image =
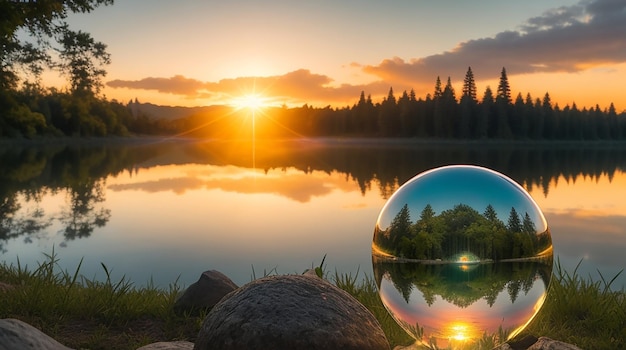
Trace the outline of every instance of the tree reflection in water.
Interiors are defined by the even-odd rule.
[[[498,263],[493,262],[472,264],[433,262],[398,262],[385,257],[373,256],[374,277],[384,304],[394,319],[411,335],[419,341],[429,342],[436,339],[438,345],[446,346],[455,341],[475,341],[485,334],[496,335],[501,331],[508,337],[518,333],[535,315],[545,298],[551,276],[552,255],[539,260]]]
[[[102,179],[95,181],[85,181],[77,184],[68,189],[69,205],[62,213],[60,220],[65,226],[63,233],[66,240],[73,240],[77,238],[89,237],[96,227],[104,227],[111,217],[111,210],[97,206],[105,201],[104,189],[105,181]]]
[[[21,207],[18,201],[18,197],[16,193],[2,197],[0,204],[0,253],[6,253],[3,242],[22,236],[24,236],[24,243],[32,243],[34,237],[38,237],[38,234],[47,228],[52,224],[52,218],[47,217],[43,209],[36,205],[23,215],[15,215]],[[26,198],[38,203],[41,201],[40,193],[29,193]]]

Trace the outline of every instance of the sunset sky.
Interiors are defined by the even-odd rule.
[[[579,108],[598,105],[605,109],[612,101],[619,112],[626,108],[626,0],[603,0],[451,1],[408,0],[389,2],[366,0],[327,1],[225,1],[165,0],[143,1],[117,0],[113,6],[98,8],[90,14],[73,15],[68,18],[71,28],[90,32],[95,40],[105,43],[112,56],[103,92],[108,98],[126,102],[131,99],[165,105],[193,106],[231,103],[239,96],[255,92],[266,97],[268,103],[277,105],[350,106],[356,102],[361,91],[372,95],[374,102],[380,102],[392,86],[397,97],[413,88],[419,98],[433,92],[437,75],[445,82],[450,76],[458,98],[467,67],[471,66],[477,82],[479,100],[488,85],[495,91],[502,67],[506,67],[513,95],[530,93],[533,98],[542,97],[547,92],[562,107],[575,101]]]

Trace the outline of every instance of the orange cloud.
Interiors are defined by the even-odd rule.
[[[312,103],[324,101],[345,101],[358,99],[361,91],[372,91],[376,94],[382,94],[387,92],[390,86],[381,82],[364,85],[353,85],[345,84],[337,86],[332,85],[333,79],[325,75],[313,73],[306,69],[300,69],[282,75],[263,77],[243,77],[224,79],[217,82],[204,82],[179,75],[169,78],[150,77],[139,80],[114,80],[107,83],[108,87],[149,90],[153,90],[158,92],[179,95],[189,98],[209,98],[216,97],[227,98],[253,92],[257,92],[281,101],[299,103]]]

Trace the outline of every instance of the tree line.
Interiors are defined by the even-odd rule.
[[[498,86],[494,93],[488,85],[480,101],[477,97],[477,88],[472,70],[469,66],[464,80],[460,98],[458,98],[449,76],[444,86],[438,76],[436,80],[433,94],[429,94],[424,98],[417,98],[414,90],[404,92],[397,98],[392,87],[381,103],[373,103],[371,96],[361,92],[358,102],[351,107],[333,110],[327,107],[325,113],[313,110],[307,113],[317,119],[317,130],[310,130],[321,135],[349,135],[379,137],[396,137],[462,139],[515,139],[578,140],[620,140],[626,138],[626,111],[617,113],[613,103],[606,109],[601,109],[599,104],[592,108],[579,109],[575,102],[562,108],[551,101],[550,95],[546,92],[542,98],[533,98],[529,92],[524,96],[520,93],[513,99],[505,67],[502,68]],[[304,105],[302,114],[306,115],[309,107]]]
[[[551,246],[550,232],[537,232],[535,224],[527,213],[521,215],[512,207],[506,224],[498,218],[497,213],[491,205],[487,206],[482,214],[467,204],[459,204],[437,215],[429,204],[424,207],[417,222],[411,222],[409,206],[405,204],[395,216],[388,228],[384,229],[377,228],[373,239],[376,246],[384,252],[400,258],[419,260],[432,260],[468,262],[489,260],[493,261],[534,257]],[[458,256],[470,253],[475,255],[474,259],[467,256]]]

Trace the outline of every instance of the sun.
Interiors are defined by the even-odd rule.
[[[259,94],[251,93],[253,94],[247,94],[234,98],[231,103],[235,108],[239,109],[243,109],[258,110],[268,106],[268,98]]]

